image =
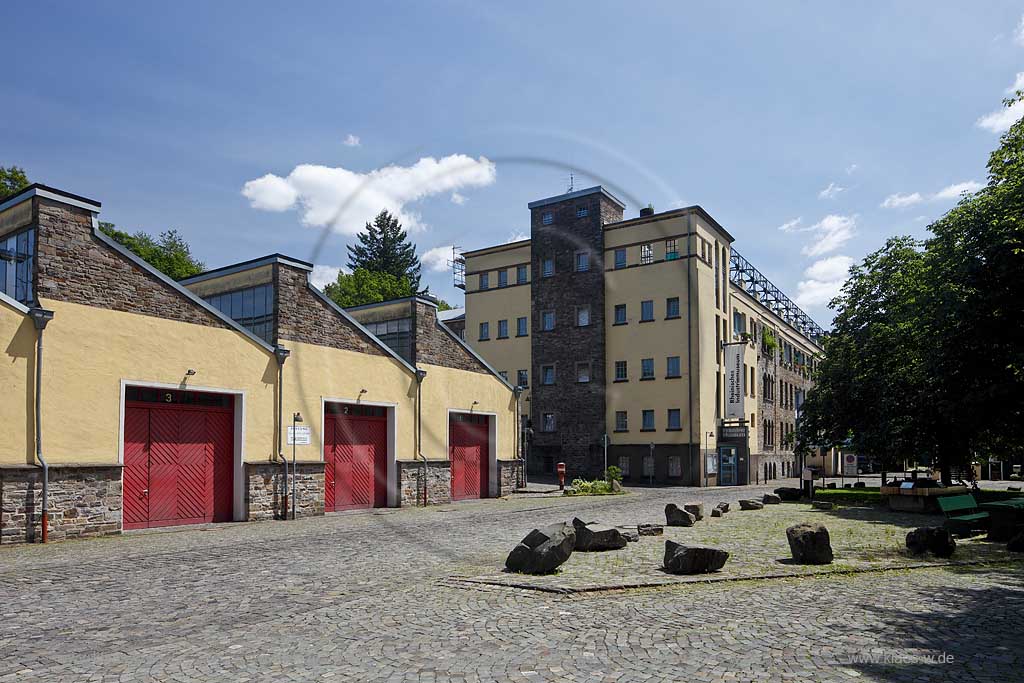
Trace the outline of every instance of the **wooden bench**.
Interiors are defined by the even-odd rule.
[[[962,495],[940,496],[935,500],[946,517],[945,527],[954,533],[964,532],[968,534],[974,529],[978,528],[983,529],[987,527],[989,512],[981,512],[973,496],[969,494]]]

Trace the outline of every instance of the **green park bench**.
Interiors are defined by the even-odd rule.
[[[977,504],[973,496],[968,494],[937,497],[937,503],[946,517],[945,527],[954,533],[969,533],[976,528],[986,528],[989,517],[989,512],[980,512]]]

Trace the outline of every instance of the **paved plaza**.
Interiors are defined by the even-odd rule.
[[[803,506],[786,505],[760,512],[732,512],[692,532],[719,539],[734,555],[738,579],[631,589],[557,592],[470,582],[511,576],[499,571],[507,552],[531,527],[574,517],[619,524],[662,520],[664,503],[736,501],[775,488],[771,486],[736,489],[636,489],[626,496],[583,498],[535,495],[434,507],[341,514],[291,522],[217,525],[43,546],[9,547],[0,551],[0,681],[587,681],[976,681],[997,683],[1024,680],[1024,563],[1008,561],[982,542],[961,544],[956,560],[985,560],[985,564],[903,568],[898,551],[886,556],[886,537],[898,546],[909,522],[849,509],[819,519],[834,529],[838,563],[858,561],[887,564],[879,571],[765,579],[744,578],[753,565],[784,567],[785,540],[776,537],[789,519],[813,514]],[[644,568],[646,552],[656,559],[662,539],[644,538],[619,562],[575,555],[553,579],[568,588],[590,585],[614,573],[658,577]],[[842,557],[844,544],[864,550],[861,558]],[[751,516],[762,514],[765,538],[760,540]]]

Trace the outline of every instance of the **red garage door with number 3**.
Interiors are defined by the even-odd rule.
[[[449,434],[452,492],[452,500],[458,500],[488,497],[489,488],[489,421],[487,416],[458,413],[452,413],[450,417]]]
[[[233,495],[233,397],[226,395],[129,387],[126,391],[124,427],[123,492],[123,528],[130,529],[231,520]]]

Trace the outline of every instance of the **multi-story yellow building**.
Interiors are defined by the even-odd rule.
[[[531,239],[465,252],[465,340],[510,383],[523,387],[520,407],[529,471],[552,472],[557,461],[566,462],[570,476],[596,476],[608,465],[619,465],[628,481],[696,485],[733,485],[796,474],[792,444],[797,412],[807,390],[815,358],[820,354],[821,328],[732,248],[734,238],[699,205],[655,214],[649,207],[632,219],[624,219],[624,204],[601,186],[531,202]]]

